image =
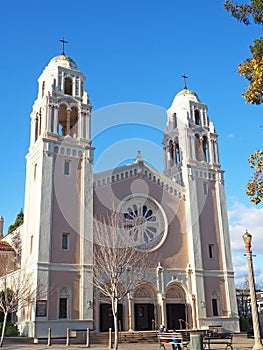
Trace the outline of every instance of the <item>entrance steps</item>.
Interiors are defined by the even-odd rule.
[[[119,343],[156,343],[157,341],[157,335],[155,331],[130,331],[132,332],[125,331],[121,331],[123,332],[119,332]],[[90,338],[90,343],[93,344],[97,344],[108,345],[109,343],[109,333],[107,332],[99,332],[101,333],[96,333],[91,335]],[[112,332],[112,343],[114,340],[114,332]]]

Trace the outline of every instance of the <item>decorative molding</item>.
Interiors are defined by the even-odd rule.
[[[94,181],[94,187],[96,188],[105,186],[125,180],[130,178],[137,177],[143,177],[151,181],[157,185],[161,187],[166,191],[180,199],[185,200],[185,189],[177,183],[171,180],[167,177],[159,173],[145,164],[141,165],[134,163],[133,164],[114,169],[101,173],[95,174]]]

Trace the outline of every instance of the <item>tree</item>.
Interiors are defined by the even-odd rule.
[[[247,103],[255,104],[259,104],[263,103],[263,36],[258,39],[254,40],[254,45],[250,47],[252,57],[244,60],[242,64],[239,65],[238,72],[249,81],[249,85],[246,90],[242,95],[246,99]],[[246,25],[250,25],[253,22],[259,25],[263,25],[263,0],[252,0],[247,4],[238,4],[228,0],[224,4],[225,9],[235,18]],[[246,186],[247,189],[246,194],[252,203],[259,204],[263,198],[262,180],[263,162],[262,150],[258,150],[249,156],[249,166],[256,170],[252,176],[252,180],[250,180]]]
[[[258,39],[254,40],[254,45],[250,47],[252,57],[244,60],[242,64],[239,65],[238,72],[243,76],[249,81],[249,85],[246,91],[242,94],[248,103],[257,104],[261,104],[263,101],[263,36]],[[262,25],[263,23],[263,4],[262,0],[252,0],[247,4],[238,4],[231,1],[227,0],[224,4],[225,9],[234,17],[238,20],[246,25],[250,25],[252,20],[255,24]]]
[[[0,342],[0,347],[2,347],[4,339],[5,331],[7,322],[8,314],[15,313],[21,309],[29,306],[35,301],[36,297],[36,290],[33,285],[33,279],[31,274],[24,274],[21,269],[17,271],[9,274],[4,273],[4,275],[0,280],[0,311],[3,313],[4,317],[1,335]],[[42,287],[37,290],[39,295],[40,290]],[[3,269],[6,267],[0,267]]]
[[[244,278],[243,283],[242,281],[241,285],[236,291],[237,300],[238,312],[240,320],[240,325],[241,331],[247,331],[251,328],[252,320],[251,318],[250,297],[249,283],[248,278]]]
[[[15,229],[22,224],[23,224],[24,220],[24,215],[22,207],[19,213],[18,213],[15,221],[13,225],[12,223],[8,228],[8,233],[9,233]]]
[[[22,242],[20,230],[15,230],[12,235],[11,242],[12,247],[15,251],[16,254],[15,259],[16,267],[20,267],[21,260],[22,248]]]
[[[118,225],[115,213],[102,220],[95,220],[94,225],[94,252],[93,275],[93,283],[98,292],[109,300],[111,304],[114,323],[114,349],[118,350],[118,302],[124,298],[130,292],[140,283],[145,283],[149,278],[147,275],[147,268],[149,268],[149,252],[138,250],[134,245],[134,241],[128,231],[125,235]]]
[[[254,152],[256,153],[250,155],[249,159],[249,163],[251,168],[255,169],[255,171],[253,175],[252,176],[252,180],[250,180],[246,186],[247,190],[246,193],[252,203],[258,204],[262,201],[263,197],[263,152],[262,150],[258,150]]]

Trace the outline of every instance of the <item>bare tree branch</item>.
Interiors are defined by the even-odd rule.
[[[118,339],[117,335],[118,329],[118,321],[117,309],[118,301],[120,301],[140,283],[147,281],[147,269],[149,262],[149,252],[137,249],[134,245],[134,241],[128,232],[122,230],[119,226],[114,212],[108,217],[101,220],[94,220],[94,253],[93,276],[93,285],[103,296],[108,297],[112,307],[112,311],[114,319],[115,337],[115,349],[118,349]]]
[[[18,270],[8,274],[7,275],[5,266],[1,266],[1,270],[5,270],[6,271],[1,271],[3,275],[0,279],[0,310],[4,315],[4,320],[2,328],[2,332],[0,342],[0,347],[2,347],[3,342],[7,320],[7,316],[12,313],[19,311],[19,310],[35,303],[37,298],[41,298],[41,294],[46,292],[46,287],[40,283],[37,290],[33,283],[32,273],[26,273],[22,270]]]

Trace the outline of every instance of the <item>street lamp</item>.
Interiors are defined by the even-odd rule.
[[[243,236],[242,236],[245,244],[247,261],[248,267],[248,276],[250,289],[251,307],[252,315],[252,319],[254,334],[254,340],[255,340],[253,348],[255,350],[262,350],[263,348],[261,340],[261,334],[260,330],[258,313],[256,295],[253,266],[252,255],[251,246],[252,236],[247,230]]]

